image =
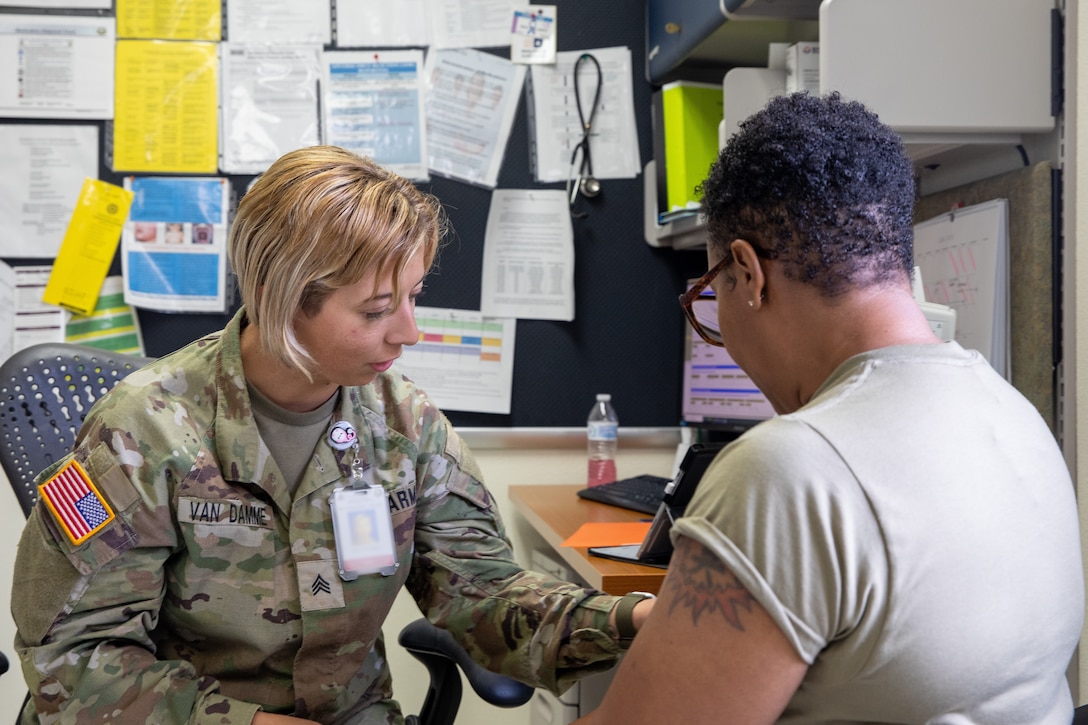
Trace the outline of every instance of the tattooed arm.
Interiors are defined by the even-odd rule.
[[[677,543],[660,596],[620,667],[600,707],[578,723],[582,725],[597,725],[675,722],[719,722],[738,725],[774,723],[801,682],[807,667],[772,620],[727,567],[701,544],[682,536]]]

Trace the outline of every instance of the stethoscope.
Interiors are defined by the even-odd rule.
[[[596,197],[601,191],[600,182],[593,174],[590,141],[592,126],[599,104],[603,82],[602,70],[598,61],[592,54],[584,53],[575,62],[573,73],[574,95],[582,130],[581,140],[573,148],[570,164],[571,168],[567,181],[567,192],[569,204],[572,208],[579,193],[588,198]],[[584,61],[591,62],[595,68],[597,82],[592,102],[587,115],[583,107],[579,84],[579,70]],[[580,151],[581,161],[576,181],[573,172]],[[584,212],[573,216],[584,217]]]

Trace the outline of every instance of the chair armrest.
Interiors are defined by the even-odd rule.
[[[431,673],[432,681],[424,709],[425,713],[433,699],[442,698],[441,711],[451,709],[455,713],[460,700],[461,691],[460,678],[456,670],[460,667],[474,691],[486,702],[501,707],[510,708],[525,704],[532,697],[533,688],[504,675],[491,672],[474,661],[448,632],[421,618],[405,626],[398,636],[399,643],[415,657],[425,664]],[[421,721],[429,722],[425,715]]]

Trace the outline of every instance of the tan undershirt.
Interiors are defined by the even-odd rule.
[[[319,444],[329,428],[330,420],[339,398],[339,393],[335,394],[317,409],[300,413],[287,410],[275,404],[251,385],[247,385],[252,405],[253,414],[260,434],[283,474],[286,486],[293,497],[304,472],[312,457],[315,447]]]

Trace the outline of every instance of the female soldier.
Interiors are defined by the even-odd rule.
[[[514,563],[501,521],[471,453],[424,392],[392,369],[404,346],[418,341],[413,311],[445,228],[438,202],[399,177],[338,147],[312,147],[289,153],[273,164],[241,201],[230,235],[230,257],[244,304],[224,330],[205,337],[129,376],[99,402],[87,418],[72,454],[41,475],[41,500],[21,539],[13,604],[19,652],[32,695],[25,721],[58,717],[67,722],[242,723],[309,722],[392,723],[402,718],[392,694],[380,628],[401,585],[407,587],[429,619],[449,629],[480,662],[527,682],[560,691],[576,677],[611,666],[622,649],[610,615],[636,605],[637,597],[618,599],[524,571]],[[357,516],[372,518],[374,537],[363,541],[351,534]],[[63,506],[73,487],[82,497],[74,510]]]

